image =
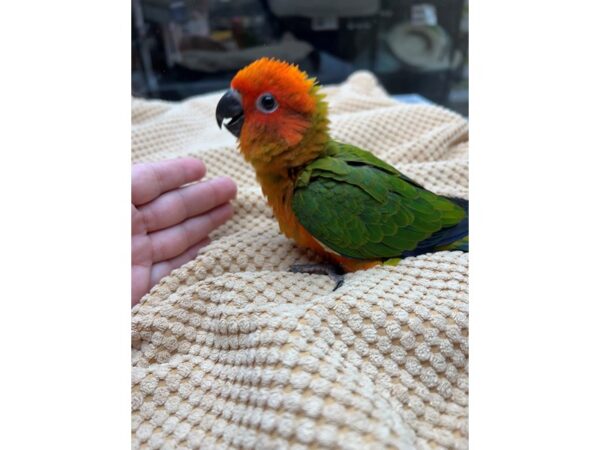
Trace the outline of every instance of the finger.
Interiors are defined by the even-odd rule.
[[[139,208],[140,212],[144,215],[145,228],[150,232],[166,228],[179,223],[186,219],[206,212],[233,199],[236,195],[237,187],[231,179],[226,177],[221,177],[177,189],[162,195],[153,201]]]
[[[152,258],[155,263],[173,258],[181,254],[191,247],[205,238],[216,228],[230,219],[233,215],[233,207],[228,203],[216,208],[204,214],[188,219],[181,223],[172,227],[149,234],[151,240],[153,252]]]
[[[136,205],[142,205],[152,200],[161,194],[177,188],[184,184],[199,180],[206,174],[206,167],[202,161],[194,158],[182,158],[152,163],[134,165],[132,168],[132,202]]]
[[[205,238],[197,244],[193,246],[180,255],[172,259],[154,264],[152,268],[150,280],[151,286],[157,284],[162,278],[166,276],[175,269],[194,259],[197,255],[199,249],[209,244],[211,239]]]
[[[131,277],[131,305],[132,307],[139,302],[142,297],[147,293],[152,285],[150,284],[151,276],[151,272],[150,267],[147,267],[139,265],[132,265]]]

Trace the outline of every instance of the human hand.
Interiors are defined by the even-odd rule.
[[[206,174],[206,167],[202,161],[192,158],[183,158],[153,163],[133,165],[132,173],[132,307],[162,278],[167,275],[174,269],[195,258],[199,249],[209,243],[208,234],[231,218],[234,211],[229,201],[235,198],[237,189],[235,183],[227,177],[220,177],[211,180],[182,187],[182,185],[200,180]]]

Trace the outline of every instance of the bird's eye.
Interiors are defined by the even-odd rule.
[[[262,112],[266,113],[270,113],[274,112],[277,108],[278,104],[276,100],[273,95],[269,93],[265,93],[258,97],[256,104],[257,108]]]

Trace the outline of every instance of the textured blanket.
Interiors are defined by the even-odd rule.
[[[292,448],[399,449],[467,448],[468,376],[468,255],[458,252],[444,252],[403,259],[397,267],[384,266],[348,274],[343,287],[332,293],[333,283],[327,276],[289,273],[287,269],[293,264],[318,260],[313,253],[298,248],[281,234],[255,180],[253,170],[238,153],[233,136],[216,126],[214,112],[221,93],[197,97],[180,103],[132,100],[132,160],[139,163],[183,156],[199,157],[206,162],[209,176],[230,175],[239,185],[235,217],[211,236],[213,243],[201,250],[196,259],[171,273],[152,289],[132,311],[132,448],[137,449],[237,448],[275,449]],[[436,193],[466,198],[468,190],[467,121],[458,115],[437,106],[401,104],[387,96],[370,73],[358,72],[343,84],[324,88],[330,107],[332,138],[368,149]]]

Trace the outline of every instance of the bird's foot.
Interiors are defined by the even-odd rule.
[[[335,283],[334,291],[343,285],[344,281],[344,273],[340,266],[333,264],[324,263],[322,264],[295,264],[291,266],[289,270],[294,273],[300,273],[315,274],[328,275]]]

